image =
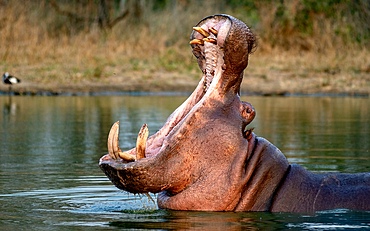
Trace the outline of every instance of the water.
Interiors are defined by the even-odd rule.
[[[274,229],[309,230],[334,230],[370,229],[370,213],[345,210],[322,211],[310,216],[286,213],[233,213],[185,212],[158,210],[155,204],[144,195],[135,195],[120,191],[113,186],[98,167],[98,159],[107,152],[106,143],[107,135],[112,123],[120,119],[121,125],[120,144],[123,149],[131,148],[135,145],[137,133],[143,123],[148,123],[151,134],[159,129],[169,114],[186,98],[182,96],[140,96],[44,97],[0,96],[0,135],[1,139],[0,154],[0,230],[64,230],[93,228],[94,230],[123,229],[154,229],[169,230],[176,229],[215,230]],[[257,117],[251,125],[257,134],[268,139],[283,151],[291,162],[298,163],[313,171],[358,172],[370,172],[370,138],[369,99],[362,98],[296,97],[248,97],[247,100],[253,104],[257,111]]]

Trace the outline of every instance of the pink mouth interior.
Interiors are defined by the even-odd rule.
[[[196,57],[199,59],[204,59],[205,67],[203,71],[203,76],[195,90],[188,99],[171,114],[161,129],[156,133],[149,137],[147,142],[146,157],[150,157],[154,156],[160,152],[161,148],[165,146],[164,143],[168,136],[179,128],[183,121],[188,115],[197,110],[207,98],[209,98],[212,92],[217,91],[217,82],[221,81],[223,60],[223,53],[222,48],[226,36],[230,27],[230,23],[227,18],[223,18],[220,21],[215,19],[209,20],[200,27],[208,31],[211,26],[218,31],[217,40],[217,44],[207,43],[203,45],[192,45],[193,49],[201,52],[201,57]],[[194,31],[191,37],[200,39],[205,37],[199,33]],[[207,88],[204,83],[205,81],[209,82],[209,86]],[[134,154],[135,149],[132,149],[130,153]],[[209,69],[208,74],[206,69]],[[212,33],[211,36],[215,37]]]

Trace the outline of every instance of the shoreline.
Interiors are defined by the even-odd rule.
[[[187,97],[193,92],[177,91],[163,91],[157,92],[135,91],[94,91],[84,92],[80,91],[66,92],[41,91],[31,92],[12,92],[9,94],[8,92],[0,91],[0,97],[5,96],[39,96],[52,97],[65,96],[69,97],[78,96],[87,96],[91,97],[98,96],[169,96],[167,97],[176,96],[183,96]],[[345,97],[366,98],[370,98],[370,95],[366,93],[325,93],[321,92],[313,93],[265,93],[245,92],[241,92],[241,96],[250,96],[273,97],[335,97]]]
[[[31,81],[26,78],[22,79],[22,82],[11,87],[11,95],[27,95],[32,96],[36,95],[45,96],[86,96],[111,95],[189,95],[196,87],[200,79],[200,74],[164,73],[153,73],[153,78],[143,77],[132,78],[132,76],[141,76],[137,73],[131,73],[126,76],[110,76],[98,79],[86,79],[73,83],[62,83],[56,79],[55,82],[42,84]],[[355,75],[319,73],[314,73],[308,77],[302,77],[292,71],[284,72],[270,72],[266,73],[245,73],[241,88],[241,95],[274,96],[319,96],[362,97],[370,97],[370,75],[367,73],[360,73]],[[9,95],[9,86],[1,83],[0,88],[0,95]]]
[[[166,89],[154,91],[132,90],[125,90],[119,89],[111,86],[108,90],[102,87],[91,88],[82,90],[78,88],[59,89],[55,90],[51,89],[33,89],[23,90],[19,91],[15,89],[10,92],[6,90],[0,89],[0,96],[9,96],[7,95],[16,96],[188,96],[192,93],[196,86],[194,86],[193,90],[166,90]],[[243,89],[241,91],[241,96],[260,96],[269,97],[273,96],[290,97],[353,97],[370,98],[370,94],[367,92],[357,92],[315,91],[306,92],[272,91],[266,91],[268,92],[260,91],[250,91]]]

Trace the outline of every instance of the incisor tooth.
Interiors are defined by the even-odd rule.
[[[144,158],[145,158],[145,152],[147,139],[149,134],[149,130],[148,129],[147,124],[143,124],[143,125],[140,130],[137,138],[136,147],[136,160],[138,160]]]
[[[217,30],[212,27],[210,27],[209,30],[211,33],[217,36],[218,32]]]
[[[192,40],[191,40],[189,44],[193,45],[194,44],[203,45],[204,43],[204,41],[200,39],[194,39]]]
[[[132,155],[126,152],[119,152],[118,154],[120,158],[129,162],[133,162],[135,161],[135,157]]]
[[[215,44],[217,44],[217,40],[216,40],[212,38],[203,38],[204,43],[205,42],[209,42]]]
[[[203,35],[204,37],[208,37],[210,35],[209,32],[208,32],[202,28],[200,27],[193,27],[193,31],[194,30]]]

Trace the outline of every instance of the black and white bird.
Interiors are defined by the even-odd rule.
[[[6,84],[13,85],[11,84],[16,84],[21,82],[21,80],[16,77],[11,75],[7,72],[6,71],[3,75],[3,83]]]

